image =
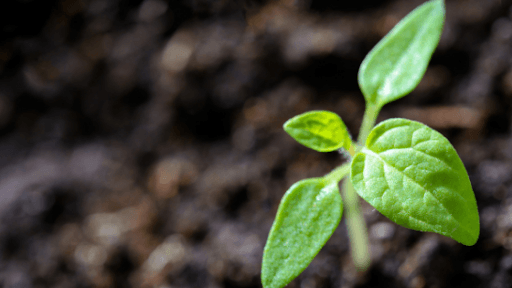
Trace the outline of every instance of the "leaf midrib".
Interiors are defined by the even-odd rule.
[[[463,226],[461,222],[456,219],[455,218],[439,200],[435,195],[428,190],[422,185],[404,173],[403,173],[395,167],[384,160],[380,155],[365,147],[364,149],[363,147],[363,152],[375,157],[384,164],[390,167],[396,171],[401,174],[412,182],[417,185],[425,191],[425,193],[429,193],[438,203],[445,211],[459,226],[459,227],[463,227],[471,236],[473,234],[464,226]],[[416,219],[422,222],[426,222],[415,217],[410,215],[408,216]],[[389,190],[392,191],[388,184],[387,185],[387,180],[385,176],[384,177],[386,180],[386,184]],[[431,225],[432,227],[432,224],[428,224]],[[450,236],[452,233],[451,231]]]

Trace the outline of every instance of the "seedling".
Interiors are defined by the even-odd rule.
[[[312,111],[293,117],[284,124],[284,130],[300,143],[319,152],[341,151],[350,156],[349,162],[340,166],[324,177],[305,179],[293,184],[282,198],[264,250],[261,276],[264,288],[281,288],[298,276],[309,264],[325,244],[339,224],[343,210],[342,198],[338,188],[339,182],[344,178],[342,189],[347,213],[346,219],[354,262],[358,270],[364,270],[370,265],[367,234],[363,217],[360,212],[358,195],[393,222],[410,229],[441,234],[468,246],[474,245],[479,237],[480,224],[476,201],[467,172],[455,149],[443,135],[419,122],[398,118],[386,120],[374,127],[378,113],[384,105],[408,94],[417,86],[425,72],[433,52],[438,45],[444,21],[445,11],[443,0],[433,0],[425,3],[407,15],[374,47],[361,64],[358,75],[358,83],[366,101],[366,108],[357,143],[353,142],[341,118],[336,113],[325,111]]]

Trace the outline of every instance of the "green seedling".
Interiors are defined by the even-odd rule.
[[[354,264],[360,270],[366,270],[370,263],[367,234],[364,219],[360,212],[358,195],[391,221],[410,229],[441,234],[468,246],[474,245],[479,237],[479,216],[476,201],[467,172],[455,149],[443,135],[419,122],[398,118],[386,120],[375,126],[377,115],[383,106],[408,94],[418,85],[438,44],[444,23],[445,11],[443,0],[433,0],[425,3],[407,15],[374,47],[361,64],[358,75],[358,82],[366,101],[365,113],[357,142],[353,142],[342,119],[336,113],[325,111],[311,111],[292,118],[284,124],[284,130],[300,143],[319,152],[341,151],[350,156],[348,161],[323,177],[302,180],[292,185],[282,198],[264,250],[261,277],[264,288],[283,288],[305,269],[325,244],[339,224],[345,206],[346,220]],[[343,177],[342,193],[343,203],[338,186]]]

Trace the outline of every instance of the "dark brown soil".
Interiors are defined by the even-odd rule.
[[[404,16],[424,0],[343,1],[305,0],[59,0],[47,1],[13,0],[0,3],[0,287],[193,287],[210,288],[261,287],[259,278],[262,251],[280,199],[289,186],[300,179],[324,175],[344,160],[338,153],[318,153],[301,146],[282,130],[282,123],[296,114],[318,108],[338,113],[356,138],[365,105],[357,84],[357,70],[366,53]],[[399,227],[362,202],[371,241],[372,265],[366,272],[357,272],[351,260],[344,221],[309,267],[287,287],[439,287],[512,287],[512,0],[447,0],[447,16],[444,33],[423,81],[412,94],[383,108],[379,121],[396,116],[418,120],[440,131],[454,144],[470,175],[481,216],[481,237],[475,246],[466,247],[438,234],[418,232]]]

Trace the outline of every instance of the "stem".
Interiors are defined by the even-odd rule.
[[[375,125],[376,120],[381,108],[381,107],[376,105],[372,105],[367,103],[367,104],[362,124],[360,130],[358,138],[358,144],[362,146],[364,146],[367,138],[370,132],[373,128]]]
[[[350,166],[351,162],[350,162],[339,166],[328,174],[324,176],[324,179],[328,182],[335,182],[337,183],[341,181],[350,171]]]
[[[349,236],[353,260],[357,270],[364,271],[368,268],[370,264],[369,243],[366,225],[364,218],[359,206],[359,198],[349,178],[343,181],[342,192],[345,204],[346,215],[345,219]],[[374,126],[381,107],[376,105],[368,105],[368,102],[367,105],[358,138],[358,144],[363,147],[370,132]]]
[[[345,221],[347,226],[353,260],[357,270],[364,271],[369,267],[371,261],[370,259],[367,230],[364,218],[359,207],[359,198],[348,176],[343,182],[342,187],[342,192],[345,205]]]

